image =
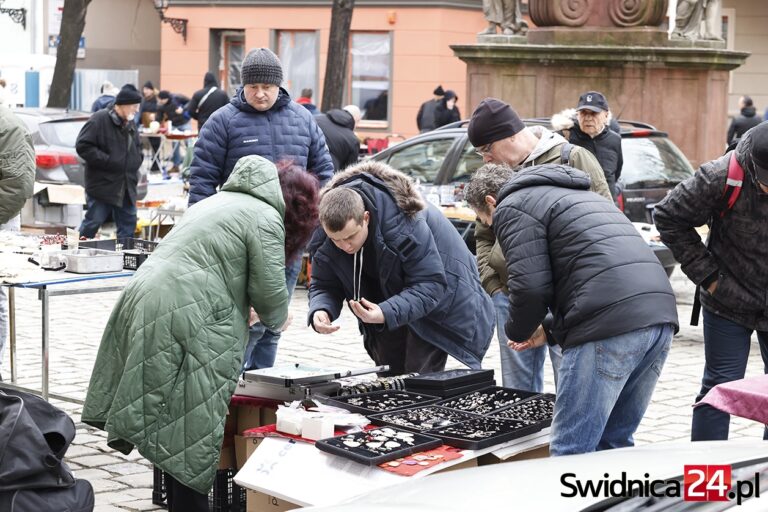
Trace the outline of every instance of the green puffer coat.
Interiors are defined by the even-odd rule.
[[[284,279],[284,203],[275,166],[259,156],[241,158],[219,193],[193,206],[141,267],[117,301],[102,338],[82,414],[83,422],[108,431],[108,445],[126,454],[135,446],[145,458],[186,486],[205,494],[212,488],[222,443],[228,404],[235,389],[248,337],[249,304],[254,307],[262,323],[277,330],[287,319],[289,298]]]
[[[5,224],[19,213],[27,199],[32,197],[36,170],[34,147],[30,136],[21,120],[16,117],[12,112],[0,105],[0,224]]]

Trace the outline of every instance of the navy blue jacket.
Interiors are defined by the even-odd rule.
[[[590,180],[584,172],[568,166],[545,164],[520,170],[500,191],[492,226],[505,256],[509,277],[510,309],[505,328],[508,339],[519,342],[527,340],[544,320],[548,310],[553,314],[551,337],[564,348],[604,339],[651,326],[669,323],[678,326],[675,296],[665,272],[655,255],[626,216],[611,203],[589,190]]]
[[[470,367],[479,368],[494,333],[494,313],[492,301],[481,286],[475,260],[457,231],[433,204],[417,211],[405,212],[401,207],[403,198],[396,195],[412,188],[394,186],[368,173],[347,171],[337,174],[332,183],[332,187],[343,186],[352,188],[360,193],[371,216],[369,240],[373,239],[379,284],[385,301],[379,303],[385,318],[384,328],[391,330],[407,325],[418,336]],[[309,248],[313,264],[309,295],[309,323],[317,310],[326,310],[333,320],[339,317],[343,303],[353,298],[353,256],[337,248],[319,227]],[[419,197],[404,199],[423,208],[423,199]],[[363,328],[376,328],[380,326],[364,325]],[[356,169],[369,170],[361,164]]]
[[[263,112],[257,111],[246,102],[241,87],[229,103],[212,114],[203,126],[194,150],[194,157],[190,170],[189,205],[193,204],[216,193],[216,189],[225,183],[239,158],[250,155],[258,155],[276,163],[282,160],[290,160],[318,177],[322,185],[334,174],[333,163],[323,134],[307,109],[291,100],[287,92],[281,87],[277,101],[270,110]]]

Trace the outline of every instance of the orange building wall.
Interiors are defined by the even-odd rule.
[[[391,31],[393,44],[391,106],[391,123],[387,133],[395,133],[407,137],[417,133],[415,118],[420,104],[432,96],[432,90],[440,83],[444,89],[453,89],[459,97],[458,105],[464,119],[471,113],[466,92],[466,65],[453,55],[450,45],[476,42],[476,33],[487,26],[480,10],[437,8],[385,8],[359,7],[354,10],[351,31]],[[305,7],[280,8],[276,7],[252,7],[208,6],[204,7],[170,7],[165,16],[189,19],[186,45],[181,36],[173,32],[169,24],[163,24],[161,36],[161,88],[190,95],[202,86],[202,77],[208,69],[210,29],[232,29],[245,31],[246,48],[269,47],[271,30],[319,30],[319,89],[314,96],[315,103],[320,103],[322,96],[322,85],[327,57],[331,15],[331,8]],[[360,130],[369,134],[383,133],[375,130]],[[395,19],[394,25],[387,21],[393,12]]]

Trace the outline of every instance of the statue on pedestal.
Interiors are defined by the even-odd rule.
[[[721,10],[721,0],[678,0],[675,19],[675,30],[671,33],[671,38],[693,40],[711,40],[722,41]],[[702,30],[702,21],[704,21],[704,27]]]
[[[495,35],[498,27],[504,35],[525,35],[528,29],[528,25],[522,18],[519,0],[483,0],[483,12],[485,17],[489,24],[488,28],[480,33],[480,35]]]

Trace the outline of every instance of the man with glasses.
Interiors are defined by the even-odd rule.
[[[480,103],[473,113],[467,130],[469,139],[484,162],[504,165],[515,168],[551,163],[566,164],[586,172],[590,179],[590,189],[611,201],[611,195],[601,167],[593,155],[586,149],[569,144],[563,137],[541,126],[526,127],[517,114],[506,102],[493,98],[487,98]],[[547,347],[541,346],[522,352],[515,352],[508,347],[504,328],[509,308],[508,275],[504,256],[493,232],[488,225],[478,219],[475,231],[477,261],[483,287],[492,298],[496,309],[498,338],[500,346],[503,384],[508,387],[539,392],[543,391],[543,370]],[[559,347],[552,345],[549,349],[556,380],[561,354]]]

